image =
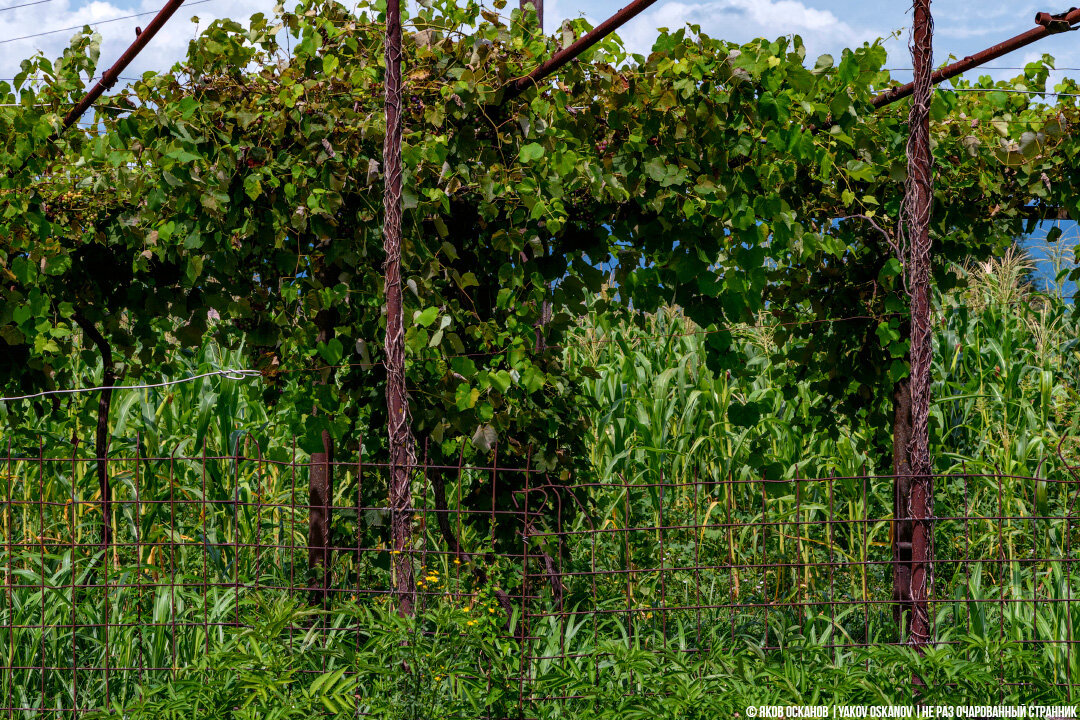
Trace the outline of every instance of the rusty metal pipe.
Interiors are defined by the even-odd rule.
[[[102,94],[116,83],[120,75],[131,62],[180,7],[185,0],[169,0],[145,28],[138,32],[135,40],[113,65],[104,73],[96,84],[78,104],[64,117],[61,133],[73,124]]]
[[[509,86],[503,98],[504,102],[519,95],[529,87],[536,84],[568,63],[589,48],[655,3],[657,0],[635,0],[567,47],[561,50],[526,76],[519,79]]]
[[[931,82],[935,85],[965,72],[1051,35],[1066,31],[1080,22],[1080,8],[1073,8],[1068,11],[1057,15],[1041,12],[1037,14],[1035,20],[1037,27],[942,68],[933,73]],[[914,87],[912,82],[886,90],[876,96],[872,102],[875,108],[880,108],[911,95]]]

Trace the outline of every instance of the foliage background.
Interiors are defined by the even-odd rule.
[[[722,482],[888,473],[892,386],[906,374],[901,269],[890,245],[903,179],[904,107],[871,112],[872,93],[891,82],[879,43],[813,60],[796,37],[734,45],[687,28],[661,34],[650,56],[632,55],[612,36],[551,83],[504,102],[505,87],[586,26],[573,20],[562,37],[540,37],[532,15],[435,1],[410,18],[406,152],[409,391],[416,439],[433,462],[526,465],[581,488],[584,508],[572,521],[654,524],[663,512],[698,516],[730,501],[751,525],[762,517],[746,497],[725,497]],[[71,457],[104,416],[112,457],[260,454],[269,461],[305,460],[331,434],[339,460],[380,457],[384,438],[380,216],[381,10],[309,1],[249,24],[221,21],[204,31],[172,74],[148,74],[98,106],[90,124],[53,139],[58,121],[97,68],[97,36],[82,32],[61,59],[29,58],[13,83],[0,82],[0,298],[0,391],[9,395],[99,384],[112,373],[124,385],[235,367],[261,370],[258,383],[212,378],[162,389],[117,391],[111,408],[90,394],[3,402],[8,499],[51,499],[59,509],[46,520],[9,501],[4,510],[5,624],[3,690],[24,708],[75,702],[67,676],[15,669],[65,665],[69,648],[103,661],[110,622],[126,628],[109,639],[117,663],[142,658],[167,671],[151,678],[129,672],[111,688],[82,686],[82,702],[117,701],[131,714],[211,717],[370,712],[387,716],[514,712],[521,661],[486,610],[518,579],[489,566],[469,608],[442,603],[408,621],[371,602],[340,602],[326,615],[256,593],[181,596],[181,612],[230,615],[247,628],[168,639],[141,620],[175,609],[150,591],[136,601],[114,589],[101,604],[56,590],[100,571],[100,556],[77,557],[51,538],[97,539],[103,520],[89,473],[34,475],[28,456]],[[1054,489],[1078,461],[1076,309],[1055,292],[1035,293],[1023,258],[1008,251],[1037,217],[1063,209],[1076,217],[1076,99],[1007,93],[1047,90],[1049,57],[1010,80],[935,94],[935,400],[932,431],[937,471],[1019,476],[1002,498],[992,483],[941,490],[941,513],[1014,516],[1012,523],[975,522],[970,542],[985,557],[1051,556],[1072,541],[1073,526],[1036,519],[1067,514],[1068,496]],[[679,654],[688,637],[606,624],[576,661],[536,666],[535,692],[582,696],[541,706],[549,715],[728,713],[767,695],[783,702],[905,702],[911,666],[938,680],[942,698],[1058,698],[1056,685],[1000,691],[1001,680],[1080,677],[1072,654],[1074,578],[1053,564],[1015,564],[1006,571],[940,578],[949,603],[940,619],[944,644],[920,659],[888,647],[836,652],[821,614],[741,619],[737,644],[716,638],[705,654]],[[260,573],[223,551],[264,528],[223,501],[202,516],[165,520],[121,502],[107,519],[121,536],[164,539],[204,523],[177,559],[135,551],[103,571],[144,584],[157,571],[197,579],[199,560],[217,551],[215,574]],[[268,500],[295,492],[287,475],[217,470],[210,491]],[[676,484],[690,477],[716,483],[706,497],[620,496],[619,483]],[[386,542],[378,520],[337,513],[332,531],[346,542]],[[737,589],[753,600],[821,590],[821,579],[777,572],[774,587]],[[386,488],[346,473],[335,487],[335,504],[379,503]],[[745,537],[709,537],[707,552],[730,563],[767,547],[751,530]],[[887,518],[890,488],[844,496],[841,513]],[[636,547],[601,546],[604,562],[655,561],[655,544],[643,536]],[[479,507],[481,478],[447,477],[445,491]],[[888,595],[887,577],[843,576],[862,597]],[[338,578],[380,578],[386,567],[341,561]],[[776,482],[770,512],[804,501],[791,482]],[[564,643],[572,628],[555,623],[538,629],[537,643]],[[464,526],[457,541],[480,552],[489,527]],[[179,470],[189,498],[207,500],[192,466]],[[827,536],[813,553],[852,553],[850,539]],[[84,621],[80,636],[45,632],[72,614]],[[656,582],[641,578],[632,589],[644,608],[656,599]],[[140,482],[172,488],[161,461]],[[131,497],[133,475],[113,476],[119,498]],[[725,599],[740,581],[727,577],[708,590]],[[544,549],[581,564],[584,548]],[[425,526],[416,539],[440,545],[448,539]],[[766,632],[785,640],[781,652],[764,652]],[[969,601],[998,596],[1018,601],[998,608]],[[508,508],[518,488],[509,482],[496,500]],[[879,523],[873,540],[887,545],[887,522]],[[1033,599],[1058,601],[1026,613]],[[1075,94],[1073,80],[1052,89]]]

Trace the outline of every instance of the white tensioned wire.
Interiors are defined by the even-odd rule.
[[[14,37],[8,38],[0,39],[0,44],[4,44],[24,40],[81,29],[86,26],[96,27],[102,24],[110,23],[127,20],[150,15],[154,15],[160,12],[161,8],[158,9],[112,18],[91,21],[78,25],[61,28]],[[193,0],[186,3],[184,6],[186,8],[210,2],[212,0]]]
[[[159,383],[132,385],[98,386],[98,387],[51,390],[22,396],[0,397],[0,401],[7,402],[32,399],[46,396],[92,392],[110,389],[114,391],[158,388],[190,382],[208,377],[220,376],[232,380],[240,380],[261,376],[261,372],[254,370],[230,369],[214,371],[176,380],[164,381]]]

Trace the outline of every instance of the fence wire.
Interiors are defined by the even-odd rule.
[[[554,703],[570,716],[584,699],[562,689],[567,675],[595,668],[605,642],[695,654],[750,645],[764,652],[792,651],[797,637],[838,654],[852,648],[904,644],[907,638],[893,599],[893,476],[737,480],[689,474],[656,482],[597,483],[556,478],[496,457],[478,466],[419,459],[412,475],[409,544],[397,555],[390,535],[389,464],[358,457],[329,464],[335,490],[329,507],[312,507],[307,486],[320,472],[301,451],[284,460],[265,458],[251,443],[248,455],[107,457],[111,493],[105,535],[95,459],[75,450],[43,446],[35,456],[2,455],[0,574],[0,709],[10,718],[73,717],[134,702],[142,692],[189,672],[219,644],[280,601],[345,613],[335,621],[317,618],[278,628],[298,654],[315,645],[360,649],[372,636],[358,608],[393,608],[396,585],[394,560],[401,557],[415,570],[415,633],[430,633],[443,610],[480,609],[515,653],[510,671],[475,667],[476,677],[517,703],[511,716],[538,717]],[[1002,676],[1001,683],[1062,687],[1071,697],[1077,663],[1073,525],[1078,479],[1069,474],[1036,478],[980,473],[934,476],[934,582],[928,602],[933,644],[957,644],[963,635],[1013,641],[1047,657],[1056,676],[1027,679]],[[329,519],[324,546],[310,547],[309,527],[324,512]],[[316,675],[327,668],[315,665],[301,672]],[[418,669],[389,668],[404,676]]]

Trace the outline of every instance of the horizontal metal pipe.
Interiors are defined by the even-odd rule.
[[[185,0],[170,0],[150,22],[145,29],[137,32],[136,39],[114,64],[109,70],[104,73],[96,84],[87,94],[64,118],[62,132],[72,125],[103,93],[114,85],[123,71],[180,7]]]
[[[932,74],[931,82],[935,85],[959,75],[965,72],[1051,35],[1066,31],[1080,22],[1080,8],[1074,8],[1069,11],[1058,15],[1042,12],[1037,14],[1035,20],[1037,27],[942,68]],[[874,108],[880,108],[911,95],[914,87],[912,82],[883,91],[872,100]]]
[[[561,50],[526,76],[518,79],[508,88],[503,98],[504,102],[517,96],[529,87],[536,84],[546,77],[565,65],[615,30],[656,2],[656,0],[635,0],[567,47]]]

